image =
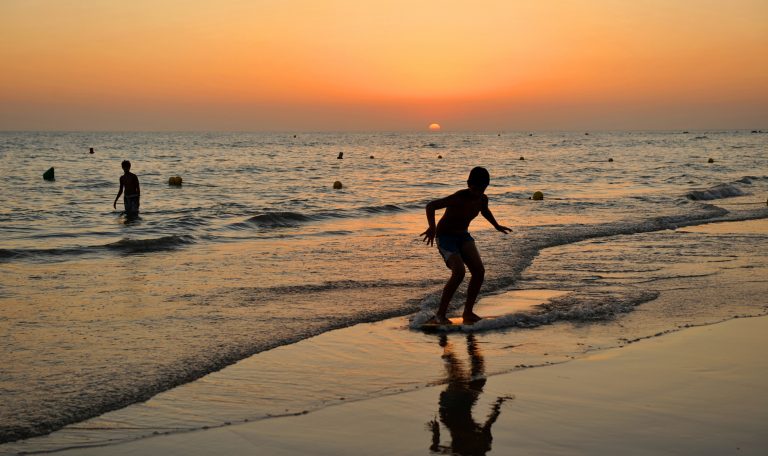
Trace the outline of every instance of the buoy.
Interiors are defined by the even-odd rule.
[[[519,160],[525,160],[524,156],[520,156]]]
[[[182,184],[182,178],[179,176],[174,176],[169,178],[168,184],[172,186],[181,186]]]
[[[333,189],[342,189],[342,183],[339,181],[335,181],[333,184]]]
[[[47,171],[43,173],[43,179],[46,180],[51,180],[49,181],[55,180],[54,173],[54,167],[52,167],[47,170]]]
[[[337,159],[343,159],[343,152],[339,152],[338,157],[337,155]]]
[[[438,159],[442,159],[443,158],[442,155],[438,155],[437,157]]]
[[[94,154],[94,148],[92,147],[89,148],[89,153],[92,154]]]
[[[373,159],[374,159],[374,156],[372,155],[368,158]]]
[[[587,132],[585,132],[585,135],[589,135],[589,133]]]
[[[708,163],[714,163],[714,159],[713,158],[709,158],[708,161]]]
[[[531,200],[537,200],[535,201],[543,200],[544,198],[544,196],[542,192],[540,191],[536,191],[532,196]]]
[[[613,158],[609,158],[608,161],[609,162],[613,162],[614,161]]]

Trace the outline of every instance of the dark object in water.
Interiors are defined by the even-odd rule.
[[[89,148],[89,153],[92,154],[94,154],[94,148],[92,147]]]
[[[609,162],[613,162],[614,161],[613,158],[609,158],[608,161]]]
[[[181,186],[182,184],[182,178],[179,176],[174,176],[169,178],[168,184],[172,186]]]
[[[333,188],[336,189],[342,189],[343,186],[341,182],[339,181],[335,181],[333,184]]]
[[[524,160],[525,160],[524,156],[520,156],[519,160],[523,161]]]
[[[714,163],[714,159],[713,158],[709,158],[708,161],[708,163]]]
[[[542,192],[540,191],[536,191],[532,196],[532,200],[540,201],[544,199],[544,196]]]
[[[337,155],[337,159],[343,159],[343,152],[339,152],[338,157]]]
[[[52,181],[55,180],[54,173],[54,167],[52,167],[47,170],[47,171],[43,173],[43,179],[46,180]]]
[[[438,159],[442,159],[443,158],[442,155],[438,155],[437,157]]]

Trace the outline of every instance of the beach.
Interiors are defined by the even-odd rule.
[[[692,267],[684,277],[665,277],[666,287],[653,299],[613,323],[560,322],[535,328],[478,329],[430,334],[411,328],[415,316],[354,325],[260,353],[198,380],[158,394],[145,403],[139,403],[63,429],[48,436],[26,440],[3,448],[17,452],[52,447],[62,454],[104,455],[159,454],[428,454],[599,454],[763,454],[766,443],[768,388],[764,381],[768,366],[762,352],[768,328],[764,261],[741,268],[735,263],[713,263],[719,272],[697,270],[707,281],[681,293],[679,288],[698,272]],[[485,315],[508,311],[519,317],[570,294],[562,291],[541,288],[507,291],[481,298],[477,310]],[[740,313],[692,324],[687,316],[673,329],[660,330],[676,309],[727,301],[731,309],[754,307],[752,313]],[[767,221],[762,220],[717,223],[680,229],[679,236],[695,232],[711,236],[764,233]],[[583,255],[589,250],[579,244],[544,250],[529,268],[531,274],[548,263],[547,250],[563,259],[565,249],[579,248]],[[666,315],[662,323],[643,314]],[[259,415],[256,409],[271,410]]]
[[[561,455],[644,454],[763,455],[768,442],[766,427],[768,420],[768,362],[762,351],[768,340],[768,317],[736,319],[647,339],[628,346],[591,353],[570,362],[475,379],[468,376],[472,363],[493,362],[471,343],[482,346],[482,336],[452,334],[443,352],[435,346],[433,358],[455,357],[455,370],[448,370],[444,383],[412,392],[335,405],[315,412],[172,435],[162,435],[119,445],[67,451],[58,454],[101,455],[146,455],[269,454],[273,455],[402,454],[499,454]],[[498,417],[485,434],[474,426],[482,427],[500,398]],[[432,431],[437,420],[440,433]]]
[[[251,433],[273,453],[306,451],[313,434],[319,450],[356,455],[367,442],[378,442],[372,453],[449,452],[459,453],[506,452],[536,444],[513,434],[526,421],[531,435],[551,434],[544,409],[590,409],[592,441],[574,439],[565,447],[544,443],[529,452],[555,453],[613,451],[611,440],[598,441],[596,435],[620,435],[610,402],[635,404],[640,374],[625,365],[649,363],[659,355],[645,348],[755,320],[767,314],[768,222],[765,136],[740,131],[722,132],[650,132],[474,134],[10,133],[0,134],[0,166],[10,178],[0,183],[0,192],[13,196],[0,211],[0,349],[5,362],[0,373],[0,454],[68,452],[167,452],[157,444],[187,453],[208,447],[194,439],[238,446],[227,432]],[[487,270],[476,313],[494,318],[444,333],[425,333],[419,326],[434,314],[447,271],[439,253],[422,242],[425,203],[465,187],[469,168],[490,162],[491,184],[486,193],[497,220],[513,230],[505,236],[479,218],[470,226]],[[654,381],[647,394],[660,397],[643,417],[655,423],[665,416],[683,417],[661,430],[685,432],[699,410],[696,400],[674,402],[691,377],[682,371]],[[130,220],[112,206],[120,160],[130,154],[143,188],[140,218]],[[713,357],[698,358],[691,350],[721,339],[702,335],[708,342],[660,350],[696,360],[695,372],[723,372],[736,347],[709,350]],[[762,374],[759,363],[733,357],[740,370],[734,381],[747,385]],[[605,373],[566,384],[556,382],[605,361]],[[41,183],[36,169],[41,162],[58,162],[56,181]],[[747,407],[765,395],[751,390],[757,399],[716,402],[721,409]],[[744,424],[745,439],[723,439],[748,452],[754,427]],[[313,433],[315,420],[338,424],[323,437]],[[460,314],[466,290],[461,286],[448,314]],[[552,400],[543,410],[527,406],[524,397]],[[587,391],[596,380],[617,377],[616,383]],[[183,186],[168,186],[168,174],[184,175]],[[78,153],[78,146],[95,143],[100,154]],[[349,421],[362,433],[364,441],[345,434]],[[659,448],[678,448],[670,439],[658,439]],[[531,416],[509,424],[517,409]],[[546,193],[542,201],[530,199],[535,189]],[[638,349],[638,361],[619,361]],[[530,380],[530,389],[518,388],[518,378]],[[388,431],[376,437],[370,434],[383,425]],[[628,370],[626,380],[609,369]]]

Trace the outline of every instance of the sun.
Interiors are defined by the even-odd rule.
[[[440,124],[436,123],[431,123],[428,128],[429,128],[430,131],[440,131],[441,129],[441,128]]]

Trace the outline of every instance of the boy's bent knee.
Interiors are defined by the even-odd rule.
[[[473,278],[480,279],[481,281],[484,277],[485,273],[485,268],[481,266],[482,267],[470,269],[470,273],[471,273]]]
[[[466,273],[464,268],[460,268],[451,268],[452,274],[452,278],[458,280],[463,280],[463,277],[464,279]]]
[[[463,263],[459,258],[457,262],[452,257],[450,262],[449,260],[448,265],[452,273],[452,278],[458,280],[462,280],[465,275],[465,267]]]

